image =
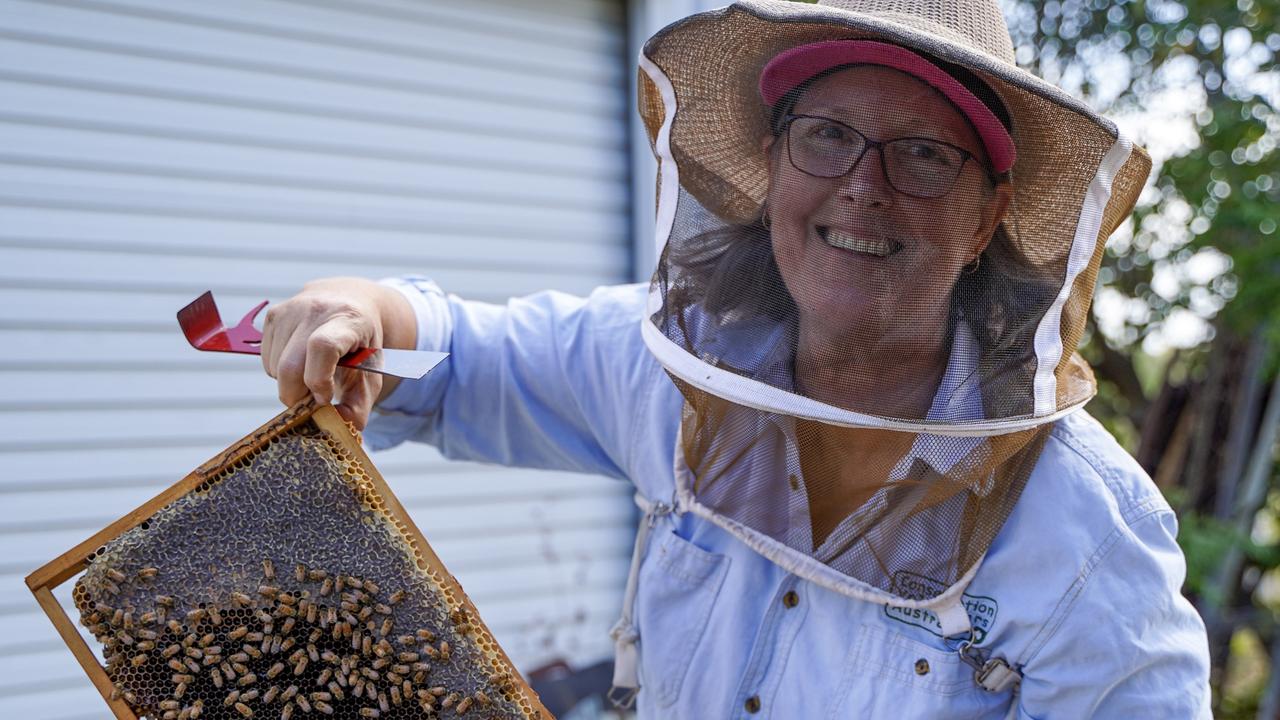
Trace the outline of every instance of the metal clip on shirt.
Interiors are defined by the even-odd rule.
[[[635,493],[634,501],[643,512],[638,528],[622,606],[621,616],[609,633],[615,644],[615,664],[613,682],[608,694],[609,701],[618,709],[632,709],[639,690],[638,671],[638,647],[639,633],[633,622],[634,606],[637,589],[639,571],[650,532],[659,518],[675,512],[674,499],[672,506],[662,502],[653,503],[639,493]]]
[[[988,692],[1001,692],[1019,685],[1022,675],[1002,657],[990,657],[990,651],[975,646],[971,633],[962,640],[949,638],[947,642],[957,654],[960,660],[974,669],[974,682]]]

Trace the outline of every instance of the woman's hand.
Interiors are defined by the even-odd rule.
[[[343,418],[363,429],[375,402],[391,392],[398,380],[373,373],[337,367],[337,362],[345,354],[358,347],[414,349],[416,342],[416,320],[411,306],[396,290],[362,278],[331,278],[308,282],[296,296],[268,309],[264,321],[261,357],[265,373],[277,380],[279,400],[289,406],[312,394],[318,403],[337,402],[337,409]]]

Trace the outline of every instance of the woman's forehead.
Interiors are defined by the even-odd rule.
[[[920,135],[945,140],[975,152],[982,151],[977,137],[966,118],[936,89],[912,75],[890,68],[878,66],[860,66],[840,70],[813,83],[797,101],[794,112],[799,114],[821,112],[880,137],[911,135]]]

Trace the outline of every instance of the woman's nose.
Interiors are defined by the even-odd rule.
[[[840,178],[839,192],[848,200],[866,206],[889,206],[893,199],[893,189],[888,181],[881,148],[868,146],[847,174]]]

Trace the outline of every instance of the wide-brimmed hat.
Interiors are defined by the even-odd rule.
[[[1023,259],[1060,286],[1060,295],[1047,316],[1036,344],[1039,366],[1034,417],[1041,419],[1081,405],[1095,390],[1088,367],[1072,352],[1082,335],[1106,239],[1133,210],[1151,168],[1150,156],[1120,133],[1116,125],[1057,87],[1018,67],[1007,26],[996,0],[823,0],[816,4],[778,0],[740,0],[726,7],[689,16],[659,31],[644,45],[638,89],[640,114],[660,164],[657,234],[660,246],[669,234],[677,190],[688,192],[707,211],[729,224],[748,224],[759,220],[770,180],[760,140],[770,134],[770,112],[758,89],[763,68],[780,53],[808,44],[839,40],[874,40],[900,46],[971,71],[996,94],[1010,114],[1016,159],[1009,174],[1014,195],[1003,225]],[[1060,358],[1055,368],[1043,366],[1047,358]]]
[[[1013,169],[1016,219],[1033,235],[1039,227],[1060,227],[1069,241],[1077,223],[1081,201],[1119,137],[1116,125],[1057,87],[1018,67],[1007,26],[995,0],[822,0],[816,4],[778,0],[740,0],[727,7],[690,16],[659,31],[645,44],[643,54],[670,82],[680,119],[671,129],[670,143],[680,167],[681,184],[723,220],[745,222],[757,216],[767,188],[767,173],[758,140],[769,132],[768,115],[757,87],[761,71],[778,54],[801,45],[828,40],[875,39],[894,43],[970,69],[996,92],[1011,113],[1019,163]],[[1132,209],[1150,170],[1150,157],[1140,148],[1129,146],[1125,161],[1113,170],[1104,239]],[[667,112],[671,111],[655,81],[642,70],[639,86],[639,109],[651,140],[655,140]]]

